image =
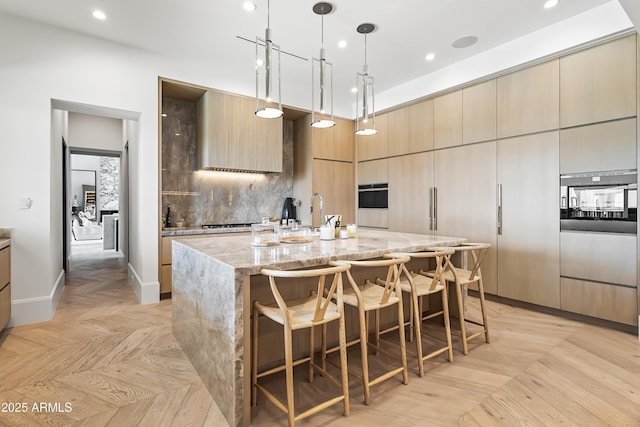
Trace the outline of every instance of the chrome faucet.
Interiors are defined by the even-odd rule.
[[[320,225],[322,225],[323,219],[323,199],[320,193],[317,192],[312,195],[310,203],[310,212],[312,216],[311,221],[313,226],[313,201],[315,197],[318,197],[320,202]]]

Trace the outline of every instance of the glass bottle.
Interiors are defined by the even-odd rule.
[[[170,206],[168,204],[167,208],[167,212],[165,222],[165,227],[168,228],[172,227],[173,226],[172,221],[172,215],[170,210]]]

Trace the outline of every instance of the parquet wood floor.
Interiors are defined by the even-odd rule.
[[[73,248],[71,271],[54,319],[48,322],[12,328],[0,332],[0,409],[10,410],[9,404],[26,404],[26,412],[0,412],[0,426],[227,426],[218,409],[171,333],[171,300],[140,306],[128,282],[125,263],[111,252]],[[410,378],[408,385],[402,385],[399,377],[373,387],[371,406],[363,405],[361,387],[355,379],[351,381],[351,416],[343,418],[339,404],[297,424],[308,426],[640,426],[640,343],[634,335],[489,301],[492,343],[488,345],[474,340],[468,356],[461,355],[459,339],[455,339],[454,363],[448,363],[444,355],[427,362],[425,378],[417,377],[417,363],[409,356]],[[285,426],[286,418],[260,395],[257,407],[252,408],[253,426]],[[334,390],[324,378],[317,378],[312,385],[301,380],[297,397],[301,410],[314,398],[321,399]],[[385,363],[385,356],[370,356],[371,370]],[[281,378],[274,378],[269,385],[277,393],[284,388]],[[357,367],[358,355],[355,347],[349,354],[349,363]],[[51,403],[49,410],[34,410],[33,403]],[[469,298],[470,312],[477,310],[477,299]]]

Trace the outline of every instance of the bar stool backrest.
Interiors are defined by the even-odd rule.
[[[458,246],[452,247],[456,252],[470,252],[471,254],[473,263],[472,268],[468,269],[470,277],[462,278],[462,281],[475,281],[477,276],[481,276],[481,265],[491,245],[486,243],[464,243]],[[449,264],[454,276],[457,276],[458,271],[449,259]]]
[[[388,267],[384,288],[384,290],[381,296],[380,305],[388,304],[389,299],[396,291],[396,287],[400,278],[400,273],[402,268],[406,262],[410,261],[409,256],[403,256],[398,258],[388,258],[372,260],[343,260],[331,262],[330,265],[342,265],[346,264],[351,266],[366,267]],[[358,286],[350,271],[347,271],[347,277],[356,296],[358,301],[362,301],[363,298]]]
[[[324,318],[332,297],[336,295],[338,307],[342,307],[342,292],[343,286],[342,277],[342,273],[349,270],[351,266],[348,263],[343,265],[335,266],[317,269],[293,270],[282,270],[262,269],[261,274],[268,276],[271,290],[277,304],[280,309],[287,324],[291,325],[291,316],[286,303],[278,289],[275,278],[299,278],[318,277],[318,282],[316,292],[316,304],[313,322],[321,322]],[[326,285],[326,277],[333,275],[329,289],[325,291]]]
[[[393,257],[398,258],[405,257],[409,257],[413,259],[435,259],[435,268],[431,282],[428,289],[433,292],[439,284],[445,286],[444,274],[450,267],[450,256],[455,253],[455,249],[443,248],[430,248],[424,251],[412,253],[394,253],[386,254],[385,257]],[[413,278],[405,264],[402,264],[402,272],[407,278],[413,285]]]

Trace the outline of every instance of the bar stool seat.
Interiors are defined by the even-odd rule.
[[[252,370],[251,374],[252,388],[251,403],[257,405],[257,391],[261,391],[274,405],[288,415],[288,426],[293,427],[296,421],[310,416],[339,402],[343,402],[345,416],[349,416],[349,399],[345,323],[343,305],[343,288],[342,273],[350,269],[349,264],[318,269],[285,271],[266,269],[261,270],[262,274],[268,276],[271,292],[275,300],[275,304],[262,304],[257,301],[253,301],[252,324]],[[342,393],[310,408],[300,414],[295,415],[293,371],[293,367],[307,362],[309,363],[309,382],[312,382],[315,370],[342,389]],[[258,373],[258,319],[260,314],[283,326],[284,344],[284,363],[271,369]],[[323,325],[323,351],[326,346],[324,341],[327,324],[337,320],[339,324],[339,347],[341,363],[341,382],[334,378],[326,371],[324,359],[321,366],[315,363],[315,352],[314,327]],[[303,278],[317,278],[317,289],[307,297],[285,301],[281,295],[276,278],[298,279]],[[286,398],[284,403],[257,380],[261,378],[285,370],[286,390]],[[292,330],[309,329],[309,355],[293,361]],[[290,280],[287,284],[281,283],[280,286],[297,286],[297,280]]]

